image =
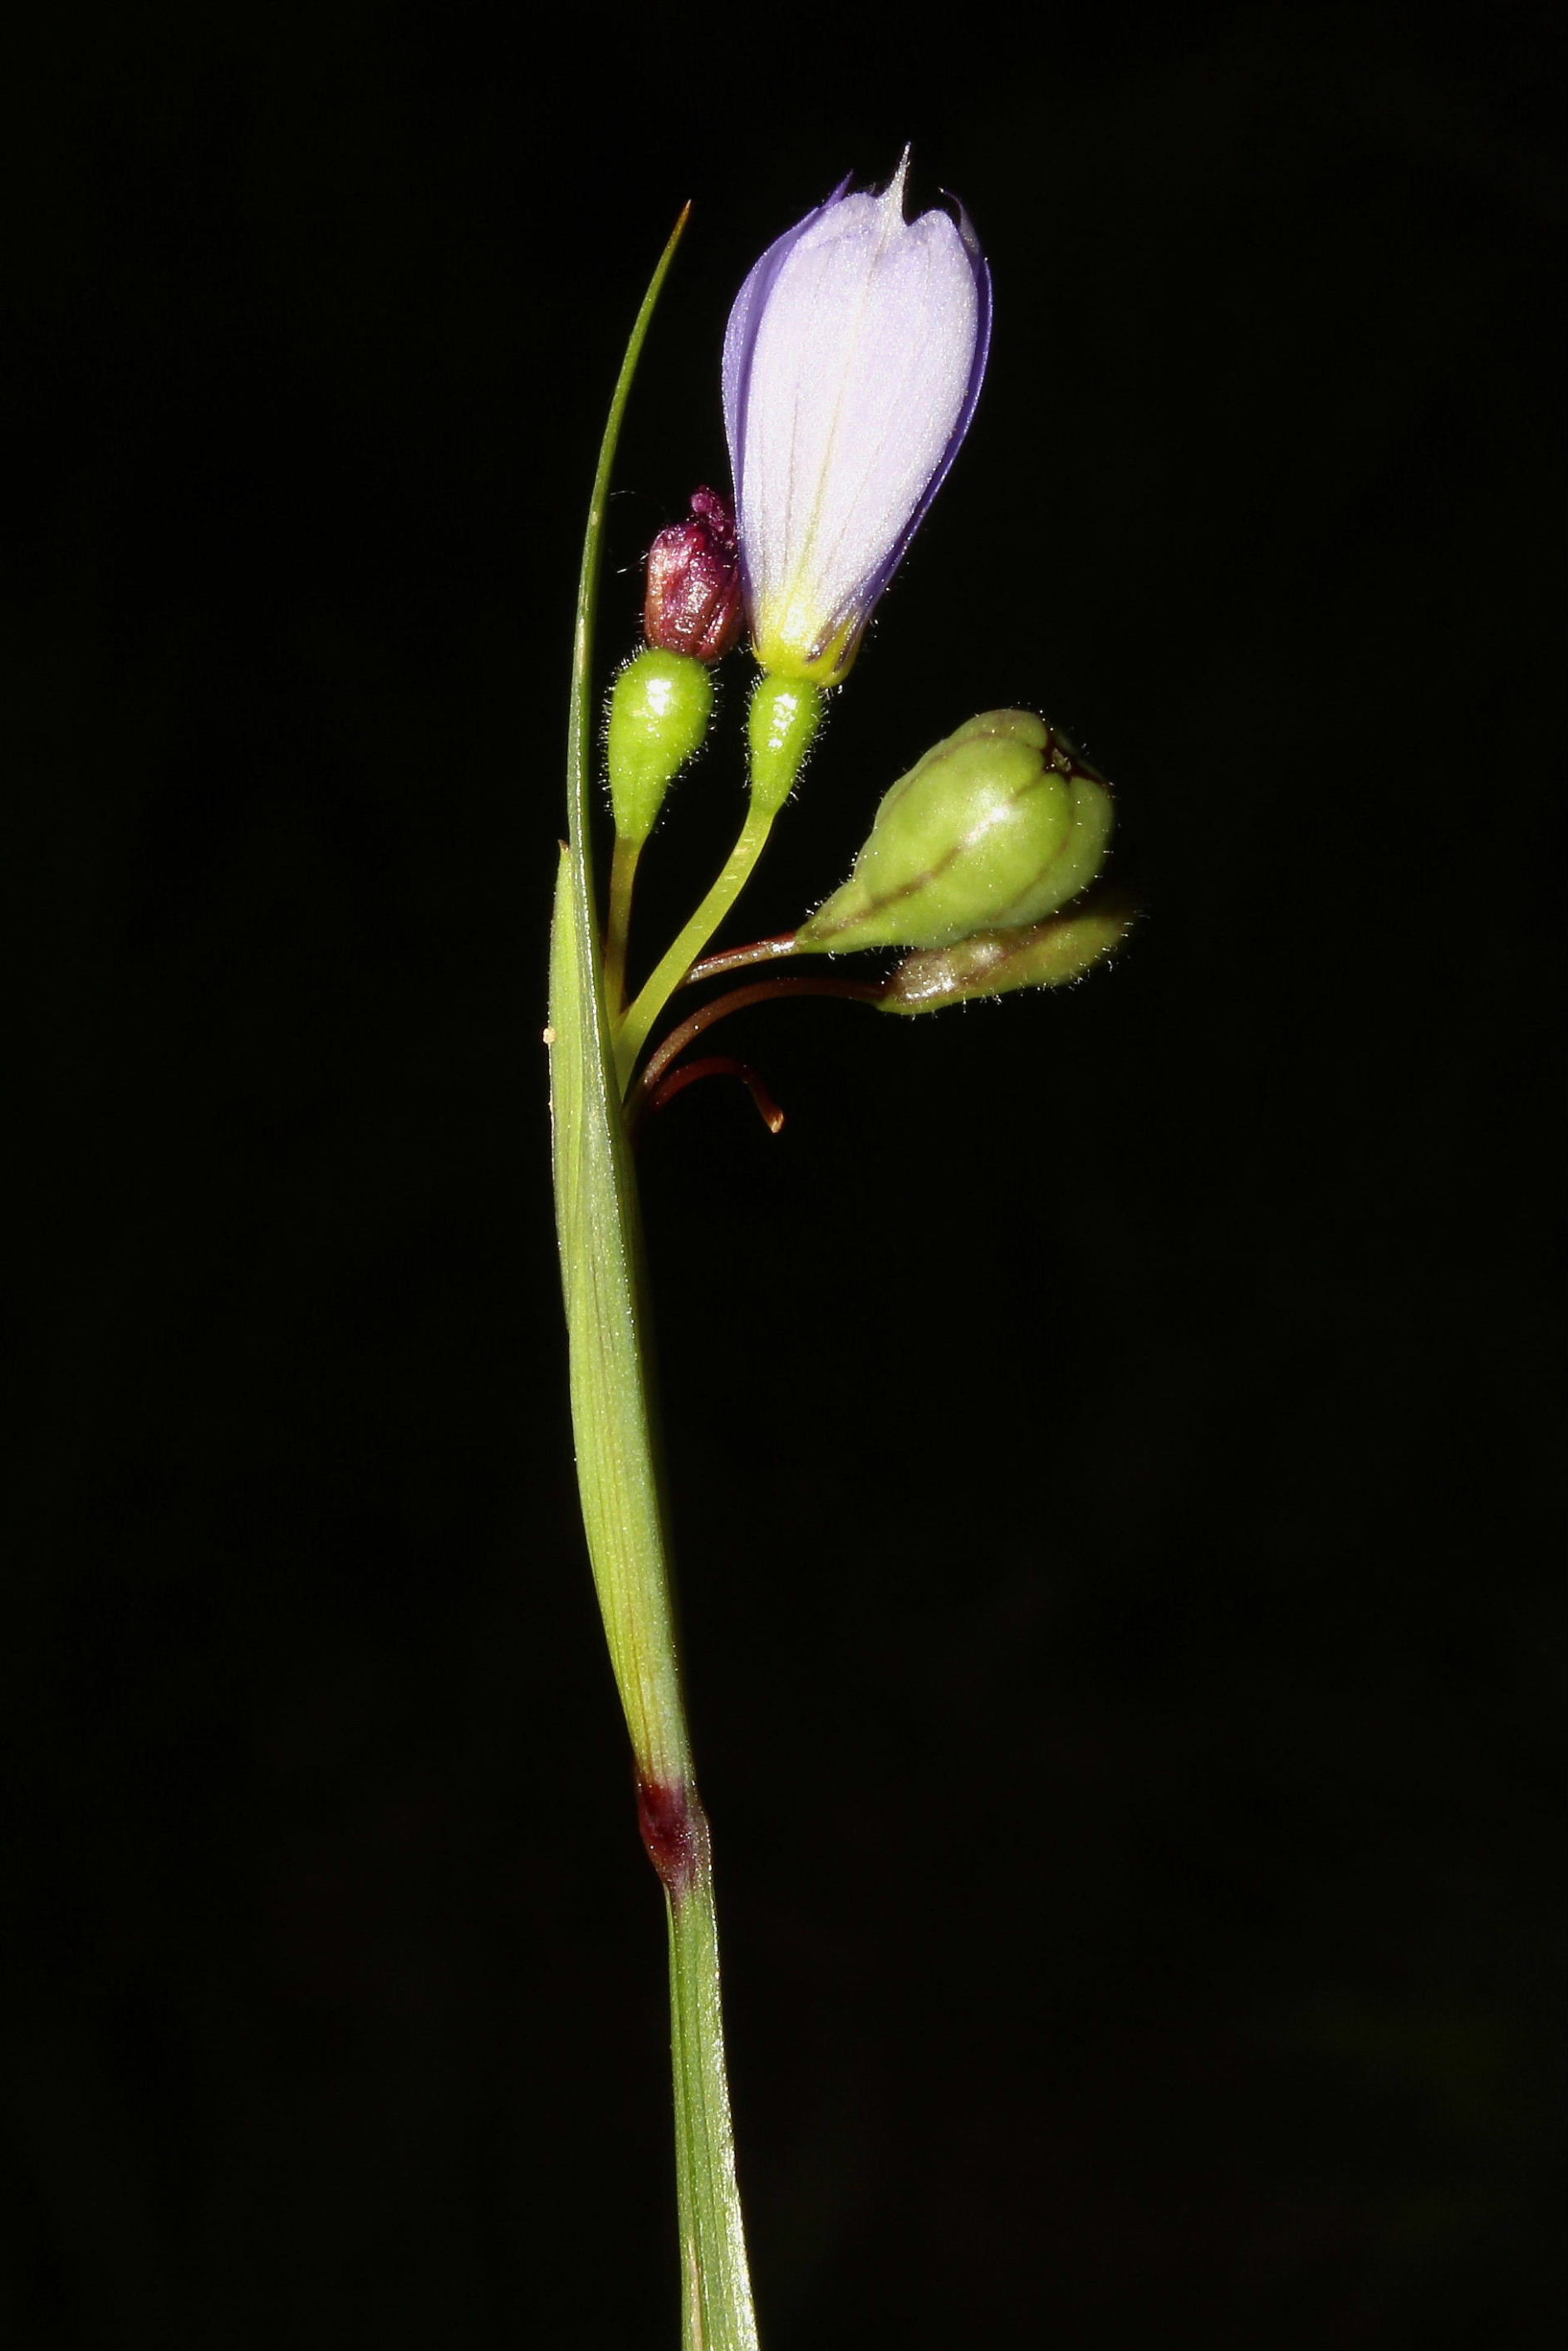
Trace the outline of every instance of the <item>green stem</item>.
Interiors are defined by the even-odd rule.
[[[677,2170],[680,2219],[684,2351],[753,2351],[756,2335],[729,2118],[708,1837],[695,1788],[681,1688],[659,1463],[649,1400],[639,1211],[610,1038],[592,868],[589,764],[593,744],[592,624],[600,568],[602,528],[616,444],[637,360],[685,216],[660,260],[635,326],[611,404],[589,506],[576,611],[567,754],[568,841],[562,850],[552,935],[549,1029],[555,1182],[579,1490],[595,1583],[639,1773],[645,1834],[669,1901]]]
[[[677,2113],[678,2199],[682,2252],[683,2339],[688,2346],[732,2345],[753,2351],[757,2342],[741,2215],[732,2179],[714,2168],[714,2154],[732,2145],[722,2035],[720,1968],[711,1865],[704,1834],[700,1863],[684,1892],[667,1896],[673,2065]],[[728,2213],[730,2231],[720,2237],[703,2227],[705,2215]],[[732,2314],[729,2333],[721,2333],[716,2323],[726,2310]]]
[[[643,841],[629,841],[618,834],[613,847],[604,963],[605,994],[612,1022],[620,1020],[626,1003],[626,977],[631,909],[636,873]]]
[[[649,1033],[670,997],[682,983],[703,948],[742,892],[767,841],[776,810],[758,808],[754,801],[732,851],[709,892],[654,970],[616,1030],[617,1071],[623,1093],[628,1086]]]

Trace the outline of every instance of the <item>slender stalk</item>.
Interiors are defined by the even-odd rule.
[[[733,849],[709,892],[659,962],[617,1029],[615,1048],[618,1074],[624,1093],[652,1026],[742,890],[768,839],[775,810],[760,810],[753,803]]]
[[[686,984],[692,984],[753,965],[778,960],[796,954],[795,933],[780,935],[703,957],[692,965],[686,976]]]
[[[605,998],[613,1022],[620,1020],[626,1006],[626,977],[631,910],[636,873],[643,842],[628,841],[618,834],[613,847],[604,962]]]
[[[628,1105],[632,1125],[652,1102],[666,1075],[680,1053],[719,1021],[757,1004],[788,997],[834,997],[854,1001],[877,1002],[884,992],[882,984],[826,977],[792,977],[756,981],[702,1005],[662,1040],[639,1076]]]
[[[570,1388],[583,1516],[600,1610],[638,1769],[642,1830],[665,1889],[668,1910],[684,2351],[754,2351],[757,2338],[735,2175],[724,2060],[709,1839],[695,1786],[682,1693],[644,1335],[639,1212],[610,1038],[592,870],[589,767],[593,740],[592,632],[606,503],[619,424],[654,304],[684,225],[684,214],[660,261],[632,333],[607,423],[587,517],[576,614],[567,754],[568,841],[562,850],[552,935],[549,1040],[556,1213],[569,1347]]]
[[[667,1073],[651,1092],[644,1096],[640,1085],[636,1093],[637,1115],[631,1120],[634,1134],[639,1131],[643,1116],[664,1107],[690,1086],[715,1077],[729,1076],[738,1079],[747,1091],[764,1125],[775,1136],[782,1132],[786,1118],[758,1072],[748,1064],[732,1056],[709,1056],[683,1063]]]

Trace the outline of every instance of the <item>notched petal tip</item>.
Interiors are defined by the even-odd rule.
[[[907,141],[894,172],[880,194],[881,200],[884,204],[896,199],[900,224],[906,222],[905,201],[906,185],[912,154],[912,143]]]

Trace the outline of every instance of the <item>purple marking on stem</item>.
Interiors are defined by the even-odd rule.
[[[649,1859],[671,1899],[677,1903],[690,1892],[698,1876],[707,1852],[707,1823],[695,1788],[689,1783],[661,1782],[639,1775],[638,1786],[639,1825]]]

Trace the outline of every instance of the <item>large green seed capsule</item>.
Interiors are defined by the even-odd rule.
[[[1046,723],[1031,713],[1008,710],[981,714],[930,751],[886,794],[850,878],[796,933],[797,950],[840,952],[894,946],[931,949],[949,946],[975,934],[1033,925],[1077,896],[1096,876],[1105,857],[1115,817],[1106,786]]]
[[[639,846],[650,831],[670,783],[704,741],[714,694],[710,672],[702,662],[687,653],[647,647],[627,663],[615,680],[610,700],[607,750],[616,832],[622,841]]]

